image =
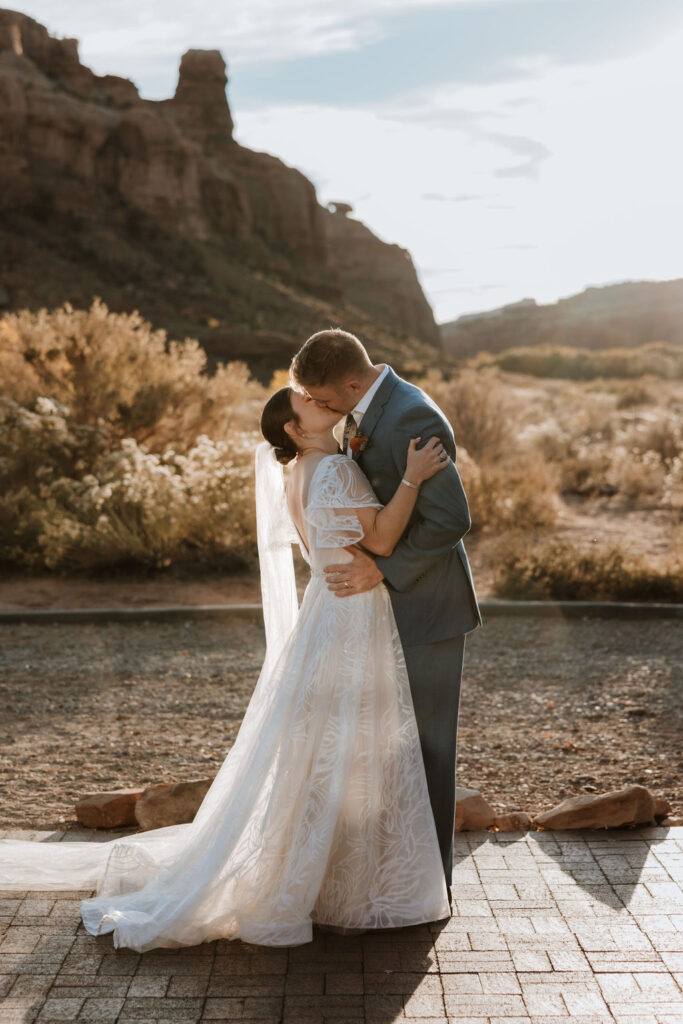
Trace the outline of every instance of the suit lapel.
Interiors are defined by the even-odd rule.
[[[368,408],[362,417],[360,426],[358,431],[359,435],[370,438],[382,416],[386,404],[399,380],[398,376],[390,366],[388,372],[374,396]],[[359,452],[353,452],[354,460],[358,458]]]

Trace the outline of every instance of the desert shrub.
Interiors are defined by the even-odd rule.
[[[516,525],[531,528],[550,526],[556,522],[558,507],[556,488],[551,473],[542,456],[517,441],[519,404],[512,392],[493,374],[466,369],[449,381],[437,370],[416,381],[437,403],[453,426],[456,442],[456,460],[469,503],[472,522],[471,533],[492,529],[508,529]]]
[[[521,453],[514,458],[497,463],[478,464],[462,446],[457,450],[456,461],[467,497],[472,524],[470,533],[474,534],[480,531],[547,528],[556,524],[559,506],[555,485],[547,465],[539,455],[532,453]]]
[[[617,495],[628,504],[636,506],[640,503],[669,505],[679,486],[674,467],[682,452],[683,434],[680,421],[672,414],[646,413],[626,419],[594,416],[588,406],[576,415],[573,422],[565,417],[562,423],[555,420],[534,433],[533,444],[549,464],[559,491],[584,496]]]
[[[289,371],[285,369],[277,370],[272,376],[268,388],[269,393],[274,393],[283,387],[290,386],[291,382]]]
[[[577,494],[582,496],[604,493],[614,494],[614,487],[606,484],[606,475],[610,465],[610,455],[606,445],[595,443],[588,434],[581,433],[577,436],[553,424],[537,434],[535,441],[538,450],[552,469],[559,492]]]
[[[654,393],[642,382],[630,382],[617,389],[617,394],[616,409],[626,409],[641,405],[651,405],[655,403],[656,397]]]
[[[671,468],[666,478],[664,488],[664,503],[670,507],[678,511],[683,510],[683,455],[676,457],[673,461]]]
[[[505,371],[541,377],[562,378],[577,380],[594,380],[598,378],[639,378],[647,374],[672,380],[683,378],[683,349],[661,342],[654,342],[634,348],[615,348],[595,350],[558,345],[543,345],[512,348],[496,354],[483,352],[469,362],[475,368],[496,366]]]
[[[619,494],[632,503],[659,498],[663,493],[667,475],[665,467],[657,453],[651,450],[639,452],[619,444],[610,454],[609,465],[605,475],[607,489]]]
[[[568,543],[550,540],[535,543],[526,538],[512,537],[500,544],[495,556],[496,568],[494,591],[498,597],[513,599],[604,600],[680,602],[683,598],[683,562],[680,558],[666,570],[659,570],[638,559],[626,557],[617,546],[583,553]]]
[[[96,297],[89,310],[75,310],[68,302],[58,309],[9,313],[0,318],[0,394],[30,408],[41,395],[68,407],[70,422],[90,426],[105,423],[113,435],[132,438],[156,451],[168,444],[180,451],[192,445],[199,433],[221,438],[263,394],[258,384],[251,380],[246,364],[239,362],[220,364],[212,376],[206,374],[206,354],[196,340],[169,341],[164,330],[153,330],[137,311],[129,314],[109,312],[105,304]],[[250,418],[252,429],[257,423],[252,410]]]
[[[454,379],[446,380],[439,371],[433,370],[417,382],[440,407],[453,427],[457,445],[462,444],[475,460],[495,460],[504,453],[514,429],[516,406],[508,389],[493,375],[465,368]]]
[[[194,340],[166,345],[164,332],[153,332],[137,313],[112,315],[96,299],[90,311],[72,310],[68,304],[53,313],[16,313],[0,319],[0,562],[30,570],[100,569],[115,566],[163,567],[179,561],[219,561],[227,565],[243,564],[254,555],[253,449],[258,437],[255,429],[265,392],[250,379],[244,363],[221,365],[213,377],[205,375],[205,355]]]
[[[680,421],[671,416],[664,416],[655,414],[655,416],[638,424],[634,441],[639,450],[656,454],[666,468],[670,469],[675,459],[680,456],[683,451],[683,428]]]
[[[599,383],[550,382],[542,385],[507,381],[490,368],[477,371],[469,366],[451,381],[435,370],[417,382],[435,399],[453,425],[458,449],[464,448],[477,467],[467,491],[480,528],[512,526],[516,517],[538,525],[553,523],[560,495],[613,498],[615,504],[634,507],[680,507],[680,459],[683,455],[683,424],[672,388],[669,406],[634,408],[635,402],[618,409],[619,397],[625,390]],[[642,388],[642,382],[628,385],[631,389]]]

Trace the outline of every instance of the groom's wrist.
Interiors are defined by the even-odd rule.
[[[381,577],[381,581],[386,585],[392,589],[394,589],[390,581],[386,576],[382,567],[379,563],[384,563],[386,556],[375,556],[375,564],[379,573]]]
[[[372,553],[368,552],[373,564],[373,568],[376,572],[379,577],[375,582],[374,586],[384,581],[384,575],[377,563],[377,556]]]

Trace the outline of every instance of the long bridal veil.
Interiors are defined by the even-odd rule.
[[[108,915],[107,896],[135,892],[139,898],[135,911],[138,928],[136,942],[142,934],[139,924],[154,917],[156,930],[162,933],[160,905],[186,900],[188,906],[211,900],[213,889],[228,882],[230,873],[240,872],[251,851],[258,848],[260,836],[248,834],[249,821],[259,821],[254,809],[264,794],[258,792],[280,737],[276,704],[285,696],[279,691],[277,665],[297,620],[298,608],[291,544],[297,536],[286,505],[282,468],[268,443],[259,443],[255,455],[255,488],[258,543],[266,643],[266,657],[235,742],[228,753],[193,822],[137,833],[108,841],[76,841],[42,842],[12,839],[0,839],[0,890],[95,890],[98,896],[82,903],[85,923],[101,925]],[[214,862],[218,851],[222,851],[221,863]],[[208,912],[201,918],[204,925],[210,917]]]
[[[266,640],[266,657],[261,673],[269,672],[279,657],[297,621],[298,608],[292,547],[299,539],[287,507],[282,466],[277,462],[272,445],[264,441],[257,446],[255,457],[255,492],[257,531],[262,600]]]

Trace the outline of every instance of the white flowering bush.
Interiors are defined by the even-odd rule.
[[[255,545],[252,464],[255,435],[238,433],[231,441],[215,441],[202,434],[184,455],[169,448],[156,454],[132,438],[112,439],[103,427],[82,429],[68,422],[65,408],[43,398],[33,411],[0,399],[0,560],[26,568],[75,569],[127,564],[160,567],[179,561],[222,558],[229,565],[249,559]]]
[[[0,563],[32,570],[94,569],[112,566],[163,567],[181,561],[243,564],[254,555],[253,452],[257,439],[257,416],[266,394],[240,362],[220,366],[212,378],[204,374],[204,354],[195,343],[165,345],[137,316],[111,315],[96,301],[90,311],[23,312],[0,319]]]

